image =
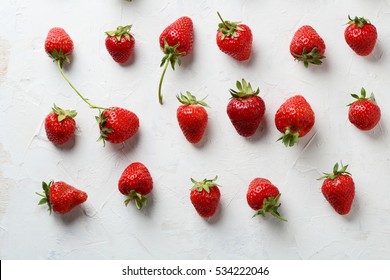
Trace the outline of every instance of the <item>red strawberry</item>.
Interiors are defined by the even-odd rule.
[[[217,175],[213,180],[208,179],[204,179],[202,182],[198,182],[191,178],[191,181],[195,184],[191,189],[190,195],[190,199],[195,209],[202,218],[208,218],[214,215],[218,207],[221,195],[218,185],[214,182],[218,179]]]
[[[151,192],[153,188],[153,181],[151,176],[146,166],[139,162],[134,162],[127,167],[123,172],[119,180],[118,184],[118,188],[121,193],[127,196],[125,203],[126,207],[130,201],[134,200],[136,207],[140,210],[147,202],[147,197],[145,196]]]
[[[357,100],[350,104],[349,105],[349,112],[348,116],[351,123],[355,125],[358,128],[362,130],[370,130],[376,126],[380,120],[381,116],[381,111],[375,100],[373,92],[369,98],[366,98],[366,92],[364,88],[362,88],[360,97],[355,94],[350,95]]]
[[[55,27],[50,29],[46,38],[45,43],[45,50],[49,55],[52,58],[58,62],[61,67],[64,61],[69,62],[69,56],[72,55],[74,46],[72,40],[63,28]]]
[[[363,17],[356,17],[352,20],[350,16],[349,19],[348,25],[345,30],[344,35],[345,39],[347,43],[351,48],[354,52],[361,56],[366,56],[370,54],[373,50],[375,46],[377,38],[377,31],[375,26],[371,24],[368,20]]]
[[[177,112],[177,119],[180,127],[184,135],[189,142],[195,144],[199,142],[202,138],[205,132],[208,121],[208,115],[206,111],[203,106],[208,107],[208,106],[203,99],[199,101],[191,93],[187,91],[187,95],[180,94],[180,97],[178,94],[177,98],[182,105],[178,107]]]
[[[242,24],[238,22],[224,21],[218,11],[218,15],[222,22],[218,26],[218,31],[216,37],[216,42],[220,50],[225,53],[239,61],[249,60],[251,54],[253,37],[251,30],[248,25]]]
[[[160,46],[165,55],[162,60],[160,67],[165,66],[160,80],[159,87],[159,101],[162,105],[163,99],[161,89],[163,80],[169,63],[174,71],[176,63],[181,64],[180,58],[188,55],[192,51],[193,45],[193,23],[190,17],[184,16],[178,19],[164,29],[159,38]]]
[[[311,130],[314,125],[315,121],[315,115],[310,105],[302,95],[296,95],[286,100],[280,107],[277,111],[275,115],[275,124],[277,128],[280,132],[285,134],[277,140],[282,140],[286,147],[288,146],[292,146],[299,141],[299,138],[304,136]]]
[[[48,184],[42,181],[42,187],[45,194],[35,193],[44,198],[40,199],[39,205],[48,204],[49,209],[50,213],[53,211],[59,214],[64,214],[70,211],[75,207],[81,204],[86,201],[88,196],[85,192],[75,188],[66,183],[61,181],[57,182],[52,181]]]
[[[337,162],[333,167],[333,172],[328,174],[324,172],[325,176],[324,176],[319,179],[325,179],[322,185],[322,192],[327,201],[328,201],[338,214],[343,215],[348,214],[351,208],[354,199],[355,193],[355,189],[354,182],[352,178],[350,173],[346,171],[348,165],[345,166],[341,165],[341,169],[338,170],[339,166]]]
[[[318,65],[322,64],[322,59],[326,58],[324,55],[326,47],[324,41],[312,27],[308,25],[304,25],[296,31],[290,44],[290,52],[296,60],[304,62],[304,66],[308,67],[309,63],[313,64]]]
[[[247,192],[247,196],[246,196],[248,204],[252,209],[257,212],[252,216],[263,215],[263,216],[267,213],[271,214],[277,218],[283,221],[287,221],[286,219],[282,218],[278,212],[278,209],[281,205],[278,201],[281,195],[277,187],[272,184],[269,180],[262,178],[256,178],[250,182]]]
[[[107,36],[105,40],[105,44],[107,49],[109,53],[112,57],[117,63],[124,63],[128,61],[134,50],[135,40],[133,36],[130,32],[132,25],[125,26],[118,26],[116,30],[112,31],[107,31],[106,34]]]
[[[253,135],[256,131],[264,115],[265,111],[265,104],[262,98],[258,96],[259,92],[259,88],[254,92],[250,84],[243,79],[241,84],[238,80],[236,84],[238,91],[231,89],[230,90],[232,97],[230,101],[227,106],[227,113],[232,123],[239,135],[246,137]]]
[[[113,143],[122,143],[130,138],[135,135],[139,128],[139,120],[136,114],[126,109],[118,107],[112,107],[102,111],[100,115],[95,118],[99,124],[100,132],[100,136],[99,140],[107,141]]]
[[[45,119],[45,128],[46,134],[49,140],[53,143],[57,145],[61,145],[65,143],[71,139],[74,135],[76,127],[76,123],[74,118],[77,114],[77,112],[73,110],[64,110],[54,104],[53,109],[52,107],[52,112],[47,115]]]

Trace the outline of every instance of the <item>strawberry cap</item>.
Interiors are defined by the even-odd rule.
[[[361,88],[361,93],[359,97],[357,94],[351,94],[352,97],[356,99],[355,101],[347,105],[349,106],[353,104],[355,102],[359,101],[363,101],[368,100],[376,104],[376,102],[375,97],[373,93],[371,93],[370,97],[368,97],[367,99],[366,94],[367,96],[366,91],[364,88]]]
[[[58,121],[60,122],[65,119],[69,117],[70,118],[75,118],[77,114],[77,111],[73,110],[65,110],[57,106],[55,105],[57,104],[53,104],[52,110],[58,117]]]
[[[286,147],[291,147],[295,145],[295,144],[299,142],[299,131],[295,131],[290,128],[288,128],[285,130],[285,134],[278,139],[276,140],[278,141],[282,141]]]
[[[335,164],[331,173],[322,173],[325,175],[317,179],[318,180],[329,179],[333,180],[337,178],[339,176],[344,174],[351,175],[351,173],[347,172],[348,165],[343,166],[342,161],[341,164],[341,169],[339,169],[339,164],[337,163]]]
[[[263,206],[261,209],[257,210],[255,214],[251,217],[254,217],[260,215],[265,216],[266,213],[269,213],[275,217],[283,221],[287,222],[288,220],[281,217],[278,211],[278,209],[281,205],[281,203],[278,204],[279,199],[281,195],[280,193],[275,197],[269,197],[264,199],[263,202]]]
[[[186,105],[200,105],[205,107],[209,107],[207,103],[204,102],[204,101],[207,97],[204,98],[200,100],[197,100],[195,96],[193,95],[188,91],[186,91],[186,95],[179,93],[181,94],[176,96],[176,97],[181,104]]]
[[[222,17],[219,12],[217,12],[219,19],[220,17],[221,23],[218,24],[218,32],[219,30],[222,34],[221,40],[224,40],[225,37],[229,37],[229,36],[233,37],[237,37],[239,35],[235,32],[238,30],[239,31],[244,31],[244,29],[237,25],[241,22],[237,22],[225,21]]]
[[[47,204],[48,205],[48,209],[51,215],[52,211],[52,205],[50,199],[50,187],[53,185],[54,181],[50,181],[48,185],[44,180],[42,183],[42,188],[44,192],[44,194],[43,194],[36,192],[36,194],[42,197],[38,204],[39,205]]]
[[[238,90],[238,91],[231,89],[229,90],[230,94],[231,92],[232,98],[244,98],[258,95],[260,91],[258,87],[255,92],[254,89],[253,91],[251,84],[246,82],[245,79],[242,79],[242,82],[238,81],[236,82],[236,86]]]
[[[120,42],[122,36],[124,36],[129,42],[131,39],[132,34],[130,33],[132,25],[127,25],[125,26],[118,26],[116,30],[110,31],[105,32],[107,36],[112,36],[116,37],[117,41]]]
[[[134,190],[131,190],[128,195],[126,200],[124,202],[126,206],[132,201],[134,201],[135,204],[138,210],[142,209],[142,207],[146,205],[148,201],[148,198],[145,196],[139,193]]]
[[[304,47],[302,54],[298,54],[294,53],[295,60],[301,61],[303,62],[305,67],[308,68],[309,64],[320,65],[322,64],[322,59],[326,58],[325,56],[321,54],[321,52],[316,48],[318,47],[314,47],[310,52],[306,51],[306,50]]]
[[[222,187],[214,182],[218,179],[218,176],[214,176],[216,177],[212,179],[205,179],[199,182],[198,182],[192,178],[191,179],[192,183],[194,183],[194,186],[190,189],[191,191],[196,190],[201,193],[204,189],[207,193],[210,193],[210,188],[215,186]]]
[[[356,25],[360,28],[363,28],[364,25],[368,23],[369,23],[371,22],[367,19],[363,17],[358,17],[356,16],[352,19],[349,14],[348,17],[349,20],[347,24],[352,24]]]

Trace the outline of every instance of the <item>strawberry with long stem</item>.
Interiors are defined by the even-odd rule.
[[[62,76],[76,93],[90,108],[99,110],[99,115],[95,118],[98,122],[100,130],[100,136],[98,140],[108,141],[114,143],[120,143],[125,141],[134,135],[138,131],[139,125],[139,119],[132,111],[118,107],[108,107],[110,108],[95,105],[90,102],[89,99],[85,98],[70,81],[65,74],[63,70],[63,62],[71,63],[69,58],[72,54],[73,50],[73,42],[68,34],[61,28],[52,28],[48,34],[45,43],[45,50],[57,63],[58,68]]]

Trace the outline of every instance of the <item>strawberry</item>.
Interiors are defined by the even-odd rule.
[[[337,162],[334,166],[332,173],[323,173],[326,175],[318,179],[325,179],[322,185],[322,193],[326,199],[339,215],[344,215],[348,214],[351,208],[354,199],[355,193],[355,188],[353,179],[350,173],[346,171],[348,166],[349,165],[343,166],[341,163],[341,168],[339,171],[339,166]]]
[[[139,120],[136,114],[126,109],[118,107],[111,107],[111,108],[103,110],[100,115],[96,117],[100,130],[100,136],[98,140],[103,140],[103,144],[106,141],[113,143],[121,143],[127,140],[137,133],[139,127]]]
[[[72,40],[65,30],[59,27],[55,27],[50,29],[47,35],[45,42],[45,50],[48,55],[54,60],[58,62],[62,66],[65,61],[69,63],[70,62],[69,57],[73,52],[74,45]]]
[[[208,106],[203,99],[199,101],[191,93],[187,91],[187,95],[181,94],[177,96],[178,101],[184,105],[179,106],[177,110],[177,119],[180,127],[184,135],[189,142],[195,144],[199,142],[202,138],[205,132],[208,121],[208,115],[206,111],[203,106],[208,107]]]
[[[230,56],[239,61],[249,60],[251,54],[253,37],[251,30],[247,25],[236,22],[227,21],[223,20],[221,16],[218,11],[218,15],[221,21],[218,26],[218,31],[216,37],[216,42],[220,50]]]
[[[74,118],[77,114],[77,112],[73,110],[64,110],[54,104],[53,109],[52,107],[52,112],[47,115],[45,119],[45,129],[47,137],[51,142],[57,145],[61,145],[65,143],[71,139],[74,135],[76,127],[76,123]]]
[[[112,31],[107,31],[106,34],[107,36],[105,40],[105,45],[107,50],[114,60],[118,63],[124,63],[128,61],[134,50],[135,40],[133,36],[130,32],[132,25],[127,25],[125,26],[118,26],[116,30]]]
[[[165,55],[162,60],[160,67],[165,66],[160,79],[158,94],[160,104],[164,103],[161,90],[162,84],[169,63],[174,71],[176,63],[181,64],[180,58],[188,55],[191,53],[193,46],[193,23],[190,17],[184,16],[178,19],[168,26],[163,31],[160,35],[159,40],[160,46]]]
[[[70,211],[75,207],[81,204],[86,201],[88,196],[85,192],[75,188],[67,183],[61,181],[57,182],[52,181],[48,184],[42,181],[42,187],[45,194],[35,193],[44,198],[39,201],[39,205],[46,204],[48,205],[50,213],[53,211],[59,214],[64,214]]]
[[[366,98],[366,92],[364,88],[361,89],[361,96],[354,94],[350,95],[357,100],[350,104],[348,116],[350,122],[358,128],[362,130],[370,130],[376,126],[380,120],[381,116],[381,110],[377,104],[373,93],[371,93],[370,97]]]
[[[302,95],[297,95],[288,99],[280,106],[275,115],[275,124],[278,130],[285,134],[277,140],[281,140],[285,145],[290,147],[299,141],[299,138],[304,136],[311,130],[314,125],[315,121],[315,115],[310,105]]]
[[[355,53],[361,56],[366,56],[370,54],[373,50],[375,46],[377,38],[377,31],[375,26],[371,24],[369,20],[368,20],[363,17],[355,17],[353,20],[350,16],[349,19],[348,25],[345,30],[344,35],[346,42],[351,48]]]
[[[202,182],[198,182],[191,178],[191,180],[194,185],[190,191],[190,199],[195,209],[200,216],[204,218],[208,218],[214,215],[218,207],[220,200],[221,193],[220,195],[219,185],[214,182],[218,179],[217,175],[213,180],[208,179],[204,179]]]
[[[134,162],[129,165],[123,172],[119,180],[118,185],[118,189],[122,194],[127,196],[125,203],[126,207],[130,201],[134,200],[136,207],[139,209],[146,205],[148,199],[145,195],[149,194],[153,188],[153,181],[148,169],[147,169],[145,165],[139,162]]]
[[[296,60],[304,62],[304,66],[308,67],[309,63],[311,64],[318,65],[322,64],[322,59],[326,58],[324,55],[326,47],[323,40],[314,29],[314,28],[308,25],[304,25],[296,31],[294,35],[290,44],[290,53]]]
[[[242,79],[242,84],[237,80],[236,84],[238,91],[231,89],[229,90],[232,96],[227,106],[227,113],[232,123],[239,135],[246,137],[253,135],[256,131],[264,115],[265,111],[265,104],[262,98],[258,96],[260,91],[258,87],[256,91],[252,90],[251,84]]]
[[[278,212],[278,208],[282,205],[278,202],[281,194],[276,186],[271,183],[268,179],[260,178],[256,178],[251,181],[247,191],[247,195],[246,196],[248,205],[257,212],[252,216],[254,217],[258,215],[264,215],[268,212],[277,218],[283,221],[287,221],[286,219],[282,218]]]

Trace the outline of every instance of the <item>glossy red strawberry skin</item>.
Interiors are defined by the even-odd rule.
[[[298,132],[300,137],[304,136],[311,130],[314,125],[315,121],[315,115],[310,105],[303,96],[297,95],[288,99],[280,106],[275,115],[275,124],[278,130],[283,133],[288,129],[294,132]]]
[[[280,193],[277,187],[271,183],[268,179],[262,178],[254,178],[256,179],[252,180],[248,188],[246,197],[248,205],[254,210],[258,210],[262,208],[264,199],[268,199],[270,197],[276,198]]]
[[[45,121],[45,129],[47,137],[51,142],[57,145],[61,145],[66,143],[73,137],[76,129],[76,123],[74,119],[70,117],[66,117],[66,118],[60,121],[58,119],[58,115],[52,112],[46,116]]]
[[[199,191],[195,189],[190,192],[190,199],[195,209],[200,216],[204,218],[208,218],[214,215],[218,207],[220,200],[221,195],[218,186],[213,186],[209,188],[210,192],[209,193],[205,190]]]
[[[345,215],[349,213],[354,199],[355,193],[355,185],[353,180],[351,176],[346,174],[337,176],[334,180],[329,178],[325,179],[322,185],[322,190],[321,188],[323,194],[326,199],[339,215]]]
[[[118,188],[121,193],[125,195],[129,195],[130,191],[133,190],[138,193],[142,195],[147,195],[152,191],[153,187],[153,180],[149,171],[145,165],[139,162],[134,162],[129,165],[123,172],[119,180],[118,184]]]
[[[377,38],[377,31],[375,26],[370,23],[365,23],[361,29],[357,24],[351,23],[346,28],[344,34],[345,39],[347,43],[355,53],[361,56],[366,56],[370,54],[373,50],[375,46]]]
[[[164,39],[168,44],[168,45],[172,47],[179,43],[180,43],[177,49],[177,52],[181,53],[185,56],[191,53],[193,46],[194,35],[193,34],[193,22],[188,16],[184,16],[179,18],[171,24],[164,29],[159,38],[160,47],[164,50]]]
[[[135,113],[126,109],[118,107],[113,107],[109,110],[104,110],[102,114],[102,118],[106,119],[104,127],[112,131],[108,133],[107,131],[105,140],[114,144],[121,143],[129,139],[136,134],[139,128],[139,119]],[[102,125],[100,125],[100,129],[102,130]]]
[[[190,143],[195,144],[201,141],[205,132],[207,126],[208,120],[208,116],[207,112],[203,106],[199,105],[180,105],[177,110],[177,119],[180,127],[185,137]]]
[[[263,118],[265,111],[265,104],[262,98],[258,96],[249,96],[251,97],[237,98],[232,98],[229,102],[227,106],[227,112],[228,116],[236,130],[238,134],[244,137],[248,137],[253,135],[259,127],[260,123]]]
[[[134,52],[135,40],[133,36],[129,35],[130,36],[130,40],[128,40],[125,36],[121,36],[120,41],[117,40],[115,36],[107,36],[105,40],[105,45],[107,50],[114,60],[118,63],[126,63]]]
[[[304,53],[304,51],[309,52],[316,48],[319,52],[322,57],[325,52],[326,46],[324,41],[319,35],[315,29],[309,25],[304,25],[296,31],[290,44],[290,52],[293,57],[296,58]]]
[[[50,188],[50,192],[49,196],[51,205],[53,211],[59,214],[63,214],[67,213],[75,207],[81,204],[86,201],[88,197],[85,192],[75,188],[64,182],[60,181],[52,184]]]
[[[253,38],[252,32],[249,26],[242,24],[237,24],[238,27],[244,30],[236,30],[235,33],[238,36],[226,36],[220,31],[217,32],[216,38],[216,42],[220,50],[230,56],[239,61],[244,61],[249,59],[251,55]]]
[[[45,43],[45,51],[50,55],[52,54],[55,49],[58,52],[62,51],[63,54],[67,54],[69,55],[73,53],[74,46],[73,42],[71,38],[63,28],[57,27],[55,27],[50,29],[46,38]]]
[[[378,105],[370,100],[366,99],[367,100],[360,100],[356,101],[350,105],[349,110],[348,117],[350,122],[358,128],[358,129],[367,131],[372,129],[379,123],[381,116],[381,111]]]

